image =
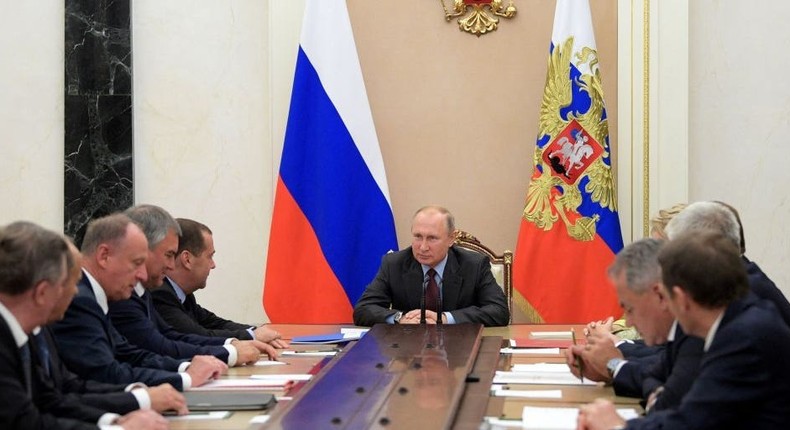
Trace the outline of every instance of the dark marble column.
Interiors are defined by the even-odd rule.
[[[65,0],[65,186],[64,231],[80,244],[88,220],[130,207],[133,203],[132,91],[130,23],[130,0]]]

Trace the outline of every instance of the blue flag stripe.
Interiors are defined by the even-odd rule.
[[[381,258],[387,251],[397,249],[393,216],[388,202],[375,181],[345,125],[323,87],[316,71],[300,46],[297,61],[294,84],[280,171],[283,181],[304,213],[315,232],[326,259],[346,291],[351,303],[355,303],[376,273]]]

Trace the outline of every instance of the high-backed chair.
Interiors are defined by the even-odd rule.
[[[492,273],[496,281],[503,290],[506,298],[512,321],[512,274],[513,252],[509,250],[505,250],[502,255],[497,254],[488,247],[482,244],[476,237],[465,231],[456,228],[454,236],[454,244],[459,247],[483,254],[487,256],[491,263]]]

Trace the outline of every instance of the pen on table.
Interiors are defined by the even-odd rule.
[[[579,370],[580,375],[579,377],[581,382],[583,382],[583,362],[581,357],[580,356],[576,356],[576,364]],[[574,328],[571,328],[572,345],[577,345],[576,337]]]

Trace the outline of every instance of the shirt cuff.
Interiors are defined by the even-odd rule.
[[[178,374],[180,375],[182,379],[182,383],[183,391],[185,391],[191,389],[192,385],[192,380],[190,375],[186,373],[182,372]]]
[[[615,343],[615,347],[619,348],[621,345],[625,343],[631,344],[635,343],[631,340],[627,339],[621,339]]]
[[[238,353],[236,348],[232,345],[224,345],[223,347],[227,350],[229,355],[228,356],[227,363],[229,367],[231,367],[235,366],[238,360]]]
[[[397,315],[397,313],[398,312],[394,313],[385,318],[385,322],[388,324],[392,324],[396,323],[394,321],[395,315]]]
[[[142,388],[136,388],[132,390],[131,389],[131,393],[136,399],[140,409],[147,410],[151,409],[151,401],[150,396],[147,390]]]
[[[247,331],[249,333],[251,341],[256,339],[255,334],[254,332],[255,328],[248,328]]]
[[[619,372],[626,363],[628,363],[628,360],[621,360],[623,361],[619,362],[615,368],[614,373],[613,371],[612,379],[616,378]]]
[[[443,314],[446,319],[446,323],[449,324],[456,324],[455,318],[453,316],[450,312],[443,312]]]
[[[232,337],[230,338],[225,339],[225,341],[223,345],[229,345],[234,341],[240,340],[239,339]]]
[[[97,425],[103,428],[105,428],[104,426],[108,426],[106,428],[123,428],[114,423],[121,417],[119,414],[111,413],[105,413],[100,416],[99,420],[97,421]]]
[[[130,392],[135,389],[144,389],[148,388],[147,385],[141,382],[136,382],[126,386],[124,390],[126,392]]]
[[[180,364],[177,371],[180,373],[182,373],[186,371],[191,364],[191,362],[189,361],[185,361]]]

